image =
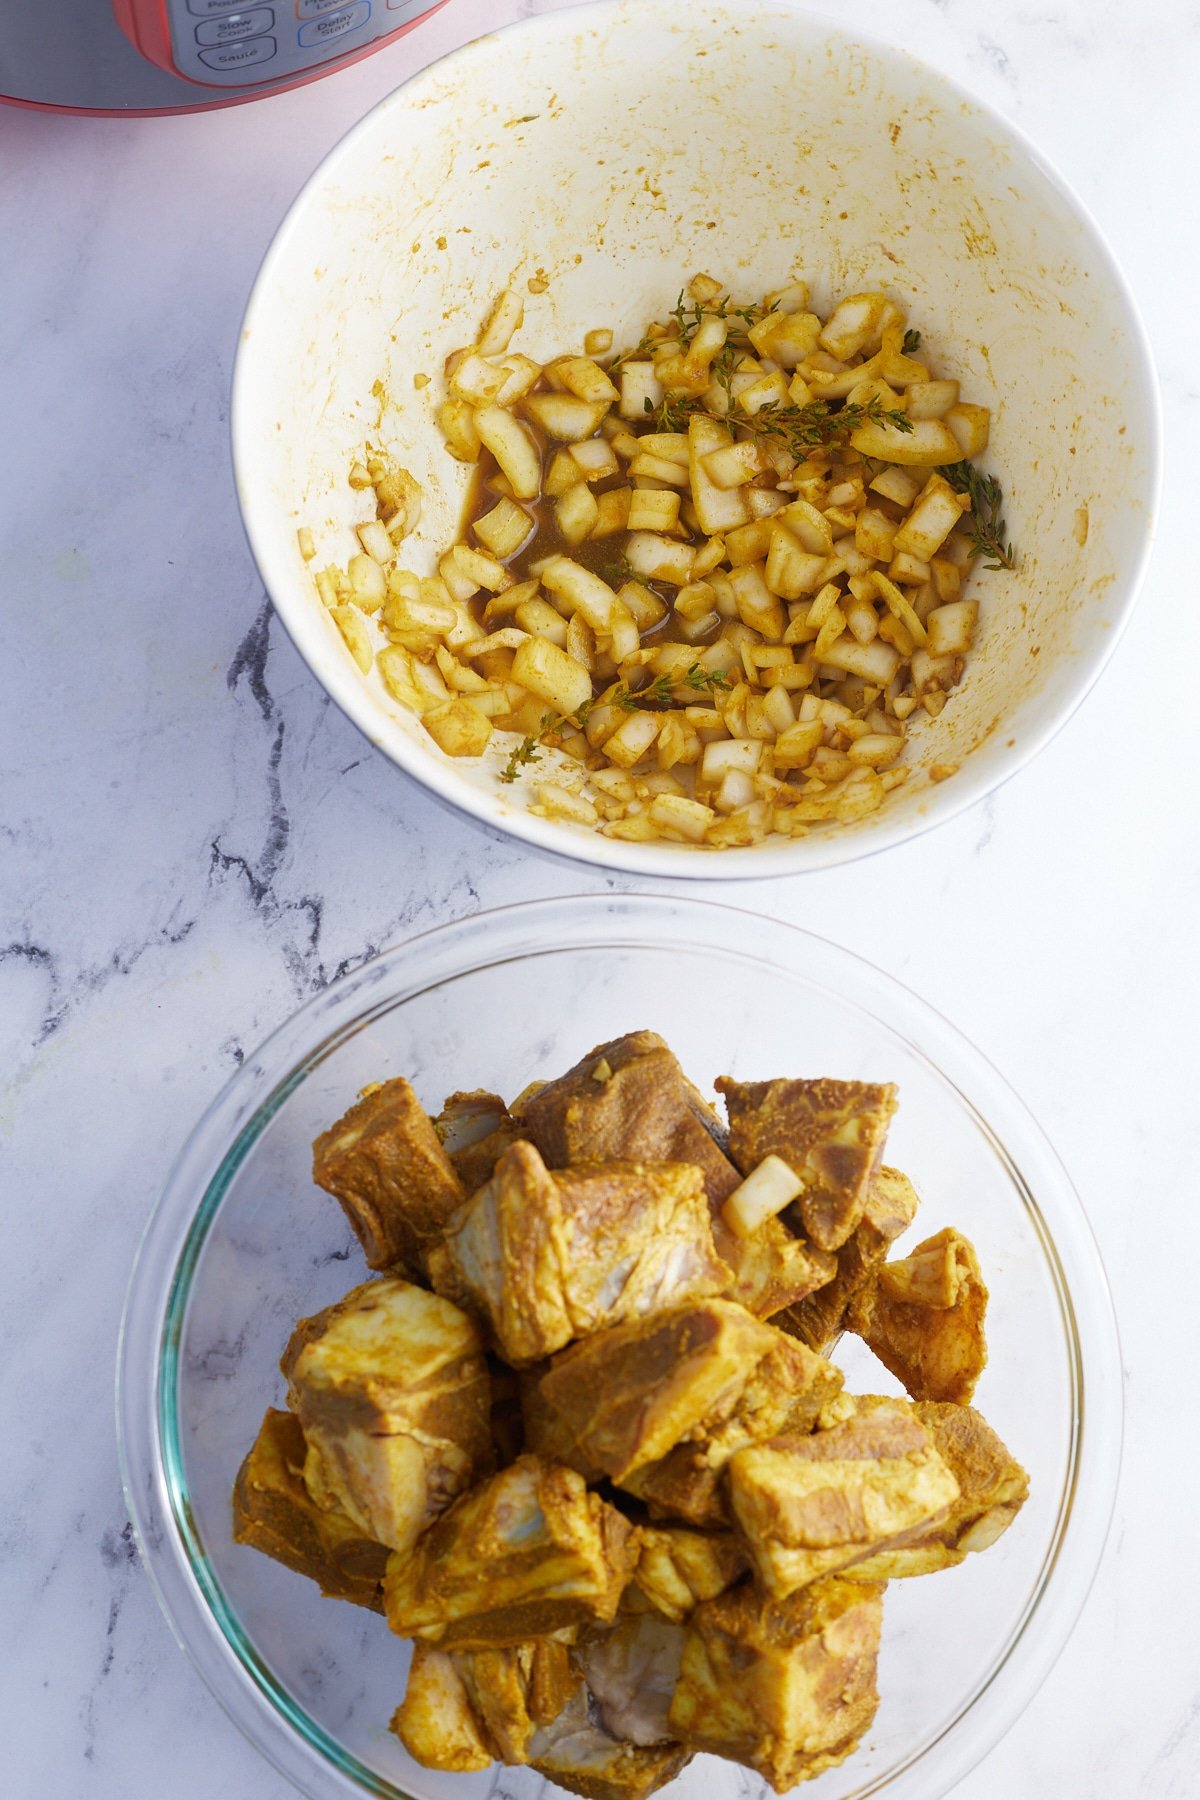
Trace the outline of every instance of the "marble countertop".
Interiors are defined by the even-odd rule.
[[[292,1791],[237,1735],[175,1645],[140,1569],[117,1473],[112,1404],[114,1345],[129,1266],[170,1160],[198,1114],[253,1044],[317,988],[380,948],[441,919],[520,898],[595,890],[604,878],[505,844],[437,808],[365,744],[323,695],[270,615],[239,527],[227,450],[229,368],[242,304],[266,243],[299,185],[342,132],[421,60],[550,0],[457,0],[419,33],[336,78],[279,98],[198,118],[93,121],[0,110],[0,280],[6,335],[0,359],[0,626],[5,692],[0,711],[0,1182],[3,1194],[0,1584],[5,1651],[0,1696],[1,1788],[15,1800],[282,1800]],[[1109,1549],[1079,1626],[1043,1691],[1005,1740],[955,1792],[964,1800],[1181,1800],[1200,1791],[1200,1608],[1196,1597],[1195,1269],[1200,1253],[1194,1169],[1200,814],[1191,759],[1169,749],[1200,646],[1194,590],[1200,394],[1191,361],[1200,249],[1190,202],[1200,31],[1191,0],[1160,0],[1152,24],[1117,0],[997,5],[991,0],[830,0],[831,15],[900,40],[1015,119],[1083,195],[1134,281],[1162,370],[1168,445],[1165,514],[1142,602],[1116,658],[1072,725],[990,803],[880,860],[798,880],[739,886],[724,896],[876,955],[881,892],[912,898],[912,926],[886,964],[973,1037],[1033,1107],[1076,1179],[1107,1261],[1123,1335],[1128,1420],[1124,1471]]]

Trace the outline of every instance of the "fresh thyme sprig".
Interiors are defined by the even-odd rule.
[[[944,468],[943,475],[955,490],[968,496],[971,503],[971,558],[987,558],[983,566],[992,570],[1013,570],[1017,564],[1013,544],[1005,541],[1006,523],[1001,514],[1003,498],[1000,482],[993,476],[984,476],[970,461],[964,460]]]
[[[682,676],[670,673],[661,674],[646,687],[633,691],[623,684],[613,692],[612,699],[626,711],[643,710],[657,710],[670,706],[674,688],[689,687],[698,692],[713,692],[718,689],[728,690],[731,685],[729,678],[723,672],[707,669],[695,661]]]
[[[755,413],[722,419],[707,409],[702,398],[668,394],[656,409],[648,399],[644,405],[658,432],[685,431],[688,417],[701,413],[753,436],[780,441],[794,460],[801,461],[810,449],[829,445],[846,437],[865,422],[889,425],[904,433],[911,433],[914,424],[902,410],[886,408],[878,394],[863,404],[846,404],[836,407],[818,398],[801,406],[769,404]]]
[[[506,783],[514,783],[523,767],[541,758],[540,746],[546,738],[569,726],[578,729],[584,725],[593,703],[589,700],[573,714],[546,713],[541,719],[538,732],[525,737],[511,754],[499,779]]]

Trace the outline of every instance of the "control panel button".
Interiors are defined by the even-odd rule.
[[[301,20],[316,18],[346,7],[347,0],[296,0],[296,15]]]
[[[342,11],[313,19],[299,28],[298,43],[304,48],[332,41],[358,29],[367,23],[371,14],[370,0],[359,0],[359,3],[346,8]]]
[[[274,15],[270,7],[261,7],[250,11],[216,18],[199,24],[195,31],[196,42],[204,46],[218,45],[254,37],[270,30],[274,23]]]
[[[244,9],[246,0],[186,0],[188,11],[194,15],[209,17],[234,12]]]
[[[400,11],[406,18],[418,16],[432,7],[434,0],[386,0],[387,8],[392,11]],[[397,26],[403,21],[398,20],[391,22],[390,28]]]
[[[200,49],[199,60],[210,69],[225,72],[233,72],[252,65],[263,63],[275,57],[277,46],[274,37],[257,37],[217,47]]]

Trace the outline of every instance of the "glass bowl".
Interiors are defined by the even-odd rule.
[[[878,1718],[851,1761],[807,1785],[813,1800],[940,1796],[987,1752],[1035,1693],[1070,1633],[1103,1549],[1119,1466],[1122,1411],[1120,1357],[1110,1298],[1094,1242],[1067,1173],[1032,1118],[990,1064],[932,1009],[874,967],[803,931],[722,906],[671,898],[593,896],[523,904],[446,925],[397,947],[319,994],[248,1059],[193,1132],[146,1230],[132,1277],[119,1350],[119,1431],[125,1489],[144,1562],[177,1637],[233,1720],[273,1764],[312,1800],[356,1794],[464,1800],[501,1790],[508,1800],[535,1800],[542,1779],[529,1771],[446,1776],[418,1768],[386,1728],[404,1688],[408,1649],[376,1615],[321,1599],[314,1585],[231,1540],[230,1489],[267,1406],[284,1398],[277,1360],[295,1319],[328,1303],[369,1274],[337,1204],[311,1183],[311,1143],[370,1080],[405,1072],[432,1109],[453,1089],[487,1087],[508,1095],[567,1066],[598,1042],[639,1026],[659,1030],[703,1089],[721,1072],[751,1079],[793,1073],[898,1082],[901,1100],[886,1157],[911,1175],[924,1202],[909,1242],[953,1222],[975,1241],[991,1291],[988,1363],[977,1404],[1032,1475],[1032,1496],[1014,1525],[993,1549],[935,1577],[892,1584],[886,1599]],[[766,1787],[743,1768],[699,1757],[671,1788],[672,1800],[745,1800]],[[899,1391],[864,1348],[847,1338],[836,1352],[851,1392]]]

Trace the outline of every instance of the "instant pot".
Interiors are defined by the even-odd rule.
[[[0,101],[59,111],[133,115],[195,111],[242,102],[295,86],[346,66],[414,28],[448,0],[35,0],[5,6],[0,37]]]

